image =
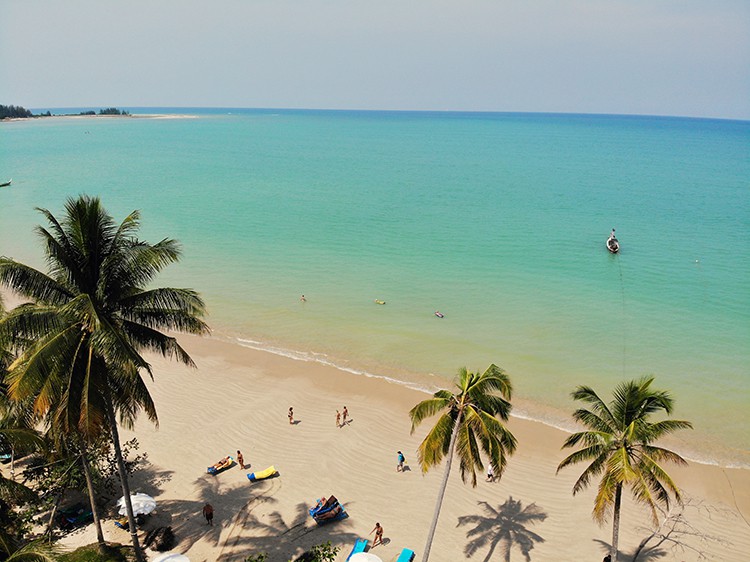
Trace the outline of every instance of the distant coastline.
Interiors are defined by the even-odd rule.
[[[113,107],[96,110],[85,109],[76,113],[70,112],[56,114],[49,110],[36,114],[22,106],[11,106],[0,105],[0,121],[19,121],[31,119],[52,118],[114,118],[112,117],[169,119],[180,118],[195,118],[195,115],[168,114],[133,114],[127,110]]]

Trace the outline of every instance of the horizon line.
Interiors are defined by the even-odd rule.
[[[566,111],[523,111],[501,110],[468,110],[446,109],[373,109],[351,108],[277,107],[230,106],[192,105],[180,105],[148,106],[126,105],[119,106],[110,104],[103,105],[30,107],[29,110],[80,109],[90,110],[95,108],[114,107],[121,109],[210,109],[235,110],[302,112],[399,113],[450,114],[507,115],[534,115],[567,116],[614,117],[685,119],[720,121],[750,122],[750,118],[698,116],[688,115],[674,115],[639,113],[610,113]]]

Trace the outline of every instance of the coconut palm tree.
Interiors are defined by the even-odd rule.
[[[34,409],[30,400],[14,401],[9,399],[5,379],[8,369],[14,358],[13,347],[20,349],[29,344],[16,336],[16,346],[12,345],[7,335],[0,342],[0,445],[11,449],[11,477],[13,473],[13,467],[16,449],[14,435],[22,438],[21,444],[30,442],[33,447],[37,449],[44,445],[36,429],[41,420],[34,413]],[[94,489],[89,464],[85,454],[81,453],[76,457],[83,468],[88,490],[98,542],[101,548],[106,545],[97,506],[93,491]],[[69,433],[60,434],[54,424],[47,423],[48,428],[45,438],[54,443],[57,450],[67,449],[70,441],[78,443],[78,450],[85,449],[87,444]],[[0,320],[6,314],[0,297]],[[49,530],[51,530],[52,520],[56,510],[52,509]]]
[[[64,217],[60,221],[46,209],[38,209],[48,221],[49,229],[39,226],[37,232],[43,240],[48,274],[7,258],[0,258],[0,283],[31,301],[10,311],[0,323],[0,335],[32,343],[21,346],[6,378],[11,397],[21,400],[32,396],[36,414],[49,416],[59,433],[75,432],[92,441],[105,429],[111,433],[136,556],[139,561],[144,559],[138,540],[126,471],[119,440],[118,422],[130,428],[138,412],[142,410],[156,424],[156,410],[142,376],[145,372],[153,378],[151,367],[141,353],[152,350],[192,366],[194,362],[174,338],[160,330],[205,334],[209,330],[203,320],[205,304],[194,290],[173,288],[149,288],[154,278],[163,268],[179,259],[180,251],[177,242],[168,238],[152,244],[137,239],[140,217],[136,210],[118,225],[102,206],[98,198],[82,196],[66,202]]]
[[[613,400],[607,405],[589,386],[579,386],[572,394],[573,398],[590,406],[574,411],[573,418],[589,429],[571,435],[566,440],[562,448],[581,446],[581,448],[564,459],[557,468],[558,472],[566,466],[583,462],[590,462],[573,487],[573,495],[588,487],[593,478],[601,477],[592,516],[601,525],[611,512],[613,516],[613,529],[610,555],[613,562],[617,562],[621,503],[623,487],[629,487],[635,500],[648,506],[655,523],[658,519],[657,505],[661,504],[668,508],[671,494],[681,503],[680,490],[662,466],[665,461],[686,465],[686,461],[676,453],[653,444],[657,439],[680,429],[693,428],[688,421],[664,419],[652,422],[651,417],[659,412],[671,416],[674,401],[668,392],[651,389],[654,377],[645,377],[638,380],[621,383],[615,388]]]
[[[53,546],[47,545],[39,541],[24,544],[9,534],[4,530],[0,528],[0,560],[7,562],[54,562],[59,560],[59,549]]]
[[[447,460],[422,560],[427,562],[435,532],[455,451],[459,457],[461,478],[465,482],[470,477],[472,486],[477,486],[476,470],[482,471],[484,466],[480,456],[480,450],[487,456],[495,474],[499,478],[504,471],[509,457],[516,449],[516,439],[503,423],[507,421],[511,410],[510,400],[512,389],[509,377],[497,365],[491,364],[483,374],[471,373],[465,368],[460,369],[455,381],[458,390],[455,394],[447,390],[438,390],[432,397],[417,404],[409,413],[412,422],[411,433],[427,418],[441,414],[433,428],[429,432],[418,448],[418,459],[423,473],[440,464],[444,456]]]

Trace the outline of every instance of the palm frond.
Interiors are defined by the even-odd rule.
[[[418,448],[418,460],[423,473],[426,473],[431,467],[439,465],[449,449],[451,436],[455,423],[454,419],[449,412],[439,417],[438,421],[428,433]]]
[[[70,292],[62,285],[54,279],[35,269],[8,258],[0,258],[0,283],[22,296],[39,302],[51,304],[61,304],[67,301],[71,296]]]
[[[409,413],[410,418],[412,422],[411,433],[413,434],[417,427],[426,419],[434,416],[443,410],[449,407],[452,399],[452,394],[447,397],[439,392],[436,392],[432,398],[423,401],[414,406]]]

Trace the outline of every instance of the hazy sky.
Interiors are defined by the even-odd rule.
[[[181,106],[524,111],[683,115],[750,119],[750,0],[350,0],[0,0],[0,103],[30,107]]]

